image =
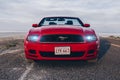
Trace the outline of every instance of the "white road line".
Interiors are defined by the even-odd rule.
[[[22,49],[17,49],[15,50],[10,50],[2,51],[4,52],[0,53],[0,56],[5,54],[14,53],[24,50]]]
[[[32,70],[34,63],[31,64],[31,65],[27,67],[27,69],[18,80],[24,80],[29,72]]]
[[[116,47],[120,47],[120,45],[112,44],[111,42],[111,45]]]

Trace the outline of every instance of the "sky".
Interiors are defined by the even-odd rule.
[[[39,23],[42,18],[48,16],[67,16],[78,17],[85,23],[89,23],[91,26],[91,28],[95,29],[96,32],[101,33],[120,33],[120,0],[0,0],[0,32],[9,32],[13,31],[26,32],[30,29],[32,28],[32,24],[35,23]]]

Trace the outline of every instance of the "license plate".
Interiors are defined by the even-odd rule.
[[[70,47],[55,47],[55,55],[70,55]]]

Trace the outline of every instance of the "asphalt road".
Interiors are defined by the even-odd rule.
[[[0,42],[0,80],[120,80],[120,40],[116,40],[107,38],[101,38],[101,45],[99,54],[98,61],[96,64],[90,63],[88,63],[84,61],[41,61],[37,63],[33,62],[32,63],[28,63],[25,61],[23,49],[23,40],[13,40],[5,42]],[[10,44],[11,43],[13,44]]]

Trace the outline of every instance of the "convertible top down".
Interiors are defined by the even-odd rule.
[[[84,24],[79,18],[75,17],[46,17],[42,19],[39,24],[35,24],[31,25],[35,28],[30,29],[30,30],[27,35],[24,41],[24,47],[26,59],[37,60],[89,60],[96,59],[98,54],[99,46],[99,39],[96,34],[94,30],[90,28],[90,24]]]

